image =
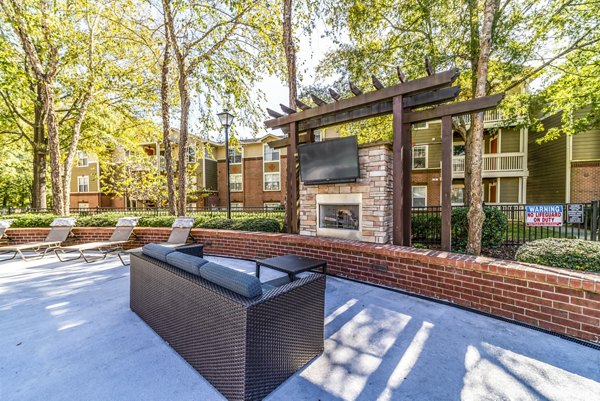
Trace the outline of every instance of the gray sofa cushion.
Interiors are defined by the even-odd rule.
[[[259,296],[263,293],[260,280],[254,276],[246,274],[215,263],[209,262],[200,268],[200,276],[205,279],[230,290],[245,297],[252,298]]]
[[[184,253],[176,251],[167,254],[166,258],[166,262],[172,265],[188,272],[195,275],[200,276],[200,267],[208,263],[208,261],[202,258]]]
[[[158,244],[151,243],[143,246],[142,251],[143,254],[162,261],[167,263],[166,256],[175,251],[175,249],[168,247],[163,246]]]

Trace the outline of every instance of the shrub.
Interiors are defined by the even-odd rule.
[[[277,232],[281,232],[281,225],[279,221],[275,219],[263,218],[251,218],[247,219],[237,220],[220,219],[216,219],[201,221],[194,226],[196,227],[210,229],[227,229],[245,231]]]
[[[59,216],[45,214],[21,214],[17,215],[2,216],[2,219],[12,220],[11,228],[22,228],[49,227],[51,222]]]
[[[498,208],[484,208],[485,218],[483,225],[482,236],[482,248],[491,248],[500,246],[503,242],[508,226],[508,222],[506,216]],[[455,208],[452,212],[451,225],[452,223],[452,248],[455,250],[465,250],[468,240],[468,208]]]
[[[441,216],[437,214],[413,213],[411,221],[411,226],[413,245],[414,247],[414,242],[425,242],[437,240],[440,238],[441,224]]]
[[[519,261],[557,267],[580,270],[600,272],[600,243],[577,239],[546,238],[526,243],[520,247],[516,254],[516,259]]]

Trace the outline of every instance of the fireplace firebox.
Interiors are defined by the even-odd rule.
[[[329,229],[355,230],[359,230],[359,225],[360,219],[359,212],[360,208],[358,204],[350,205],[334,204],[319,204],[319,227]]]

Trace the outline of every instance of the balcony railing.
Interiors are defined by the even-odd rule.
[[[519,173],[524,171],[525,166],[524,162],[525,158],[523,153],[499,153],[495,154],[483,154],[483,173],[515,172]],[[464,156],[453,156],[452,171],[455,176],[464,174],[465,168],[465,160]]]
[[[484,123],[490,123],[499,122],[503,120],[503,118],[501,110],[495,109],[491,110],[489,110],[484,112]],[[462,117],[467,125],[470,124],[471,114],[466,114],[468,115],[463,115]],[[458,120],[458,117],[454,117],[457,118]]]

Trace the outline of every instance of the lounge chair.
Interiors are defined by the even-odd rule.
[[[139,219],[138,217],[125,217],[119,219],[113,233],[108,241],[104,241],[80,244],[55,249],[55,254],[61,262],[66,262],[76,260],[83,258],[86,263],[90,263],[99,260],[104,260],[109,254],[117,254],[125,249],[122,247],[128,242]],[[100,252],[100,255],[86,255],[85,251],[95,251]],[[78,253],[78,257],[69,257],[65,258],[64,254]]]
[[[166,243],[160,243],[160,245],[172,248],[178,248],[186,245],[187,241],[191,236],[191,232],[195,219],[194,217],[177,217],[172,224],[172,230]],[[141,252],[143,247],[126,250],[117,254],[123,265],[130,265],[123,260],[123,255],[129,254],[133,252]]]
[[[9,228],[12,223],[12,220],[0,220],[0,241],[10,240],[6,234],[6,230]]]
[[[76,221],[76,218],[56,218],[50,225],[50,231],[44,241],[27,243],[23,244],[0,247],[0,254],[12,254],[12,256],[8,258],[2,259],[0,261],[5,261],[14,259],[16,256],[20,256],[23,260],[27,260],[43,258],[47,253],[60,247],[62,243],[66,241],[69,236]],[[23,253],[23,251],[32,251],[35,256],[26,257]]]

